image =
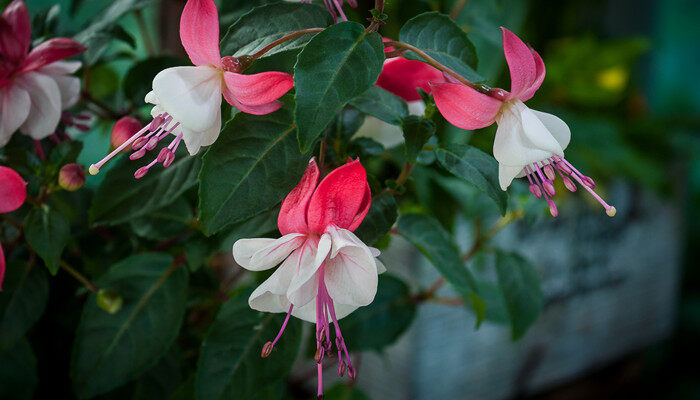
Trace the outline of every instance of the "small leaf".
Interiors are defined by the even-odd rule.
[[[37,370],[37,361],[29,343],[25,338],[21,338],[14,346],[0,353],[0,398],[5,399],[30,400],[34,398],[33,394],[38,383]]]
[[[23,262],[10,261],[3,284],[3,289],[0,293],[0,353],[10,348],[31,328],[42,315],[47,303],[49,286],[46,272],[41,268],[29,268]]]
[[[153,367],[168,350],[176,338],[184,315],[188,280],[186,268],[174,266],[172,258],[164,254],[145,253],[132,256],[113,266],[96,284],[101,288],[113,290],[123,297],[123,307],[116,314],[110,314],[98,307],[96,295],[92,294],[86,303],[76,333],[71,364],[71,376],[74,388],[79,398],[89,398],[116,388],[136,378]]]
[[[25,236],[28,243],[44,261],[44,262],[53,276],[58,272],[60,259],[62,253],[70,238],[70,224],[67,218],[55,208],[44,206],[36,207],[31,210],[24,221],[25,227]]]
[[[379,351],[395,342],[410,326],[414,318],[417,304],[411,299],[409,286],[397,278],[386,274],[380,276],[376,297],[370,305],[359,309],[340,321],[341,331],[352,351],[374,350]]]
[[[388,233],[391,228],[396,221],[397,217],[397,206],[394,197],[388,193],[382,193],[372,198],[372,202],[368,212],[361,224],[354,233],[367,245],[371,245],[375,243]]]
[[[414,164],[423,147],[435,132],[435,126],[433,121],[412,115],[404,119],[402,125],[403,133],[405,140],[405,149],[407,161]]]
[[[477,325],[483,318],[483,308],[477,290],[477,283],[471,273],[464,264],[458,247],[448,233],[435,218],[422,214],[406,214],[399,218],[398,227],[400,234],[424,254],[433,265],[475,311],[477,316]]]
[[[496,268],[499,286],[505,299],[506,309],[511,323],[512,337],[515,340],[523,336],[529,327],[534,323],[541,311],[543,304],[543,296],[540,284],[540,277],[533,265],[521,256],[513,253],[496,252]]]
[[[314,142],[339,111],[351,100],[360,95],[374,85],[382,69],[384,53],[381,37],[377,32],[367,33],[362,25],[355,22],[341,22],[330,27],[313,37],[299,55],[294,71],[294,78],[296,89],[296,99],[295,118],[299,129],[298,133],[300,148],[303,152],[310,150]]]
[[[172,67],[184,65],[188,65],[187,61],[180,58],[166,55],[162,55],[137,62],[129,69],[124,78],[122,85],[125,97],[138,105],[145,104],[144,98],[147,93],[152,90],[152,83],[155,76],[162,70]]]
[[[324,28],[333,23],[330,15],[326,10],[316,5],[309,4],[275,3],[254,8],[242,16],[233,24],[229,27],[220,44],[222,56],[231,56],[252,55],[274,41],[293,32],[310,28]],[[263,57],[268,57],[277,53],[302,48],[315,34],[307,34],[283,43],[266,52]]]
[[[263,116],[257,116],[239,113],[226,125],[217,141],[212,145],[203,158],[203,164],[200,176],[199,199],[200,219],[204,233],[210,235],[230,224],[236,223],[250,218],[276,206],[298,182],[309,160],[309,155],[299,153],[292,116],[288,106],[276,112]]]
[[[166,169],[159,165],[154,166],[143,178],[136,180],[133,174],[143,165],[143,161],[132,161],[123,156],[118,165],[108,171],[97,190],[90,209],[90,220],[93,225],[114,225],[130,221],[135,218],[147,215],[170,204],[180,197],[186,190],[197,184],[197,178],[201,164],[199,158],[186,155],[186,151],[181,147],[177,153],[177,157],[171,166]],[[152,151],[154,158],[158,153],[159,147]]]
[[[365,113],[375,117],[390,124],[397,125],[401,125],[403,119],[409,115],[408,105],[403,99],[377,86],[372,86],[362,94],[350,101],[350,105]]]
[[[466,145],[454,144],[450,144],[435,149],[436,156],[439,162],[443,167],[456,176],[461,178],[470,183],[478,188],[494,200],[502,214],[506,213],[508,196],[506,191],[501,190],[498,178],[498,163],[494,158],[474,147]]]
[[[426,12],[411,19],[400,29],[399,40],[417,47],[442,64],[446,66],[473,82],[483,81],[475,71],[477,67],[477,59],[476,50],[464,31],[446,15],[435,12]],[[414,53],[408,52],[405,57],[417,60],[426,61]]]
[[[284,320],[285,314],[264,313],[253,310],[248,306],[247,300],[252,290],[247,290],[238,294],[223,305],[203,344],[197,367],[196,386],[197,400],[257,399],[261,390],[270,389],[278,381],[288,374],[299,351],[301,340],[301,322],[294,317],[290,320],[282,336],[275,346],[270,356],[266,358],[261,358],[261,351],[264,344],[276,336]],[[273,393],[279,389],[272,388]]]

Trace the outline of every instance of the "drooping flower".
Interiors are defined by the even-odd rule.
[[[615,216],[616,208],[609,205],[594,191],[595,183],[591,178],[583,174],[564,158],[564,151],[570,142],[571,132],[567,124],[554,115],[530,109],[523,103],[532,97],[542,84],[545,76],[545,65],[538,53],[523,42],[509,30],[502,28],[504,52],[510,70],[511,92],[496,88],[484,93],[456,81],[431,85],[436,104],[442,115],[452,124],[463,129],[476,129],[488,126],[494,122],[498,124],[493,150],[494,156],[499,163],[499,180],[501,188],[505,191],[515,177],[527,177],[531,193],[538,198],[546,198],[551,216],[558,216],[557,208],[552,198],[555,194],[554,181],[559,175],[567,189],[573,192],[577,190],[576,182],[585,189],[605,208],[607,215]]]
[[[287,316],[279,334],[262,348],[262,356],[267,357],[282,334],[291,315],[316,324],[316,361],[318,365],[319,387],[318,395],[322,397],[322,359],[332,351],[331,324],[335,335],[335,344],[339,362],[338,374],[342,376],[346,371],[351,378],[355,377],[347,346],[343,338],[338,321],[360,307],[371,303],[376,295],[378,275],[386,269],[377,258],[379,251],[366,245],[352,233],[361,223],[370,208],[371,196],[364,169],[359,160],[351,161],[331,172],[318,184],[319,170],[313,158],[300,182],[283,201],[278,219],[278,226],[282,237],[278,239],[240,239],[233,245],[234,259],[243,267],[252,271],[266,270],[281,264],[250,296],[249,305],[256,310],[275,313],[286,312]]]
[[[41,43],[30,51],[31,39],[31,27],[29,14],[23,1],[15,0],[7,6],[0,18],[0,148],[6,144],[17,129],[36,140],[40,140],[54,133],[61,118],[62,111],[74,105],[79,98],[80,82],[78,78],[69,76],[80,68],[81,63],[77,61],[60,61],[87,50],[84,46],[70,38],[54,38]]]
[[[0,213],[5,213],[14,211],[22,205],[26,199],[27,194],[26,183],[17,172],[8,167],[0,166]],[[0,243],[0,290],[2,290],[2,285],[4,278],[6,266],[2,246]]]
[[[405,59],[402,55],[397,57],[387,58],[384,62],[382,71],[377,80],[376,85],[400,97],[409,102],[421,100],[417,87],[429,93],[431,92],[430,82],[436,83],[444,81],[443,76],[441,71],[422,61]],[[385,49],[385,53],[391,53],[395,49],[388,45]],[[384,42],[390,41],[390,39],[383,38]]]
[[[293,78],[290,74],[274,71],[248,75],[241,74],[239,59],[231,57],[221,58],[219,50],[219,29],[218,12],[213,0],[188,0],[183,11],[180,22],[180,36],[182,44],[194,66],[185,66],[169,68],[158,73],[153,80],[152,91],[146,95],[145,101],[154,105],[151,112],[153,120],[99,162],[90,166],[89,172],[94,175],[108,161],[129,145],[134,151],[129,158],[134,160],[142,157],[157,146],[158,142],[171,134],[176,136],[169,145],[161,150],[156,158],[135,173],[135,178],[142,178],[155,163],[162,163],[165,168],[171,165],[180,142],[184,142],[191,156],[196,154],[201,147],[213,144],[218,137],[221,127],[221,100],[222,94],[228,103],[246,113],[260,115],[271,113],[284,105],[278,99],[293,87]]]

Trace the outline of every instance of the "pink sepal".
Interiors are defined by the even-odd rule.
[[[420,88],[429,93],[430,89],[429,82],[438,83],[443,81],[443,77],[441,71],[421,61],[413,60],[409,60],[402,57],[397,57],[387,60],[384,64],[383,69],[376,83],[376,85],[402,98],[407,101],[413,101],[420,100],[420,96],[416,88]]]
[[[282,203],[278,219],[278,227],[282,235],[286,235],[290,233],[306,233],[308,229],[306,218],[307,209],[309,201],[315,190],[319,177],[319,169],[315,160],[312,158],[306,170],[299,183],[287,196]]]
[[[504,54],[509,67],[511,79],[511,90],[508,99],[517,98],[524,101],[532,97],[541,84],[544,79],[545,71],[544,64],[540,56],[512,32],[502,26],[503,44]]]
[[[307,213],[307,220],[309,232],[323,233],[328,225],[332,225],[352,231],[358,227],[368,212],[371,201],[371,194],[364,168],[358,159],[336,169],[330,173],[321,181],[309,202]]]
[[[87,48],[75,40],[68,38],[56,38],[45,41],[33,48],[24,61],[21,70],[22,73],[35,70],[53,62],[65,59],[85,51]]]
[[[15,62],[21,61],[26,55],[29,49],[31,41],[31,26],[29,13],[24,2],[20,0],[15,0],[7,6],[3,12],[0,22],[0,55]]]
[[[25,202],[27,194],[26,183],[17,172],[10,168],[2,166],[0,166],[0,213],[5,213],[14,211],[20,207]]]
[[[479,92],[463,84],[449,83],[431,85],[434,99],[437,107],[444,118],[452,124],[460,128],[469,130],[481,128],[491,125],[495,120],[496,115],[500,109],[502,102],[494,98]]]
[[[261,106],[273,102],[290,90],[294,86],[293,76],[287,73],[275,71],[270,71],[250,75],[246,75],[230,72],[224,72],[224,78],[228,92],[239,102],[248,106]]]
[[[213,0],[188,0],[183,11],[180,22],[180,35],[181,41],[192,63],[197,66],[210,64],[217,68],[221,69],[221,58],[219,48],[219,27],[218,12],[215,4]]]

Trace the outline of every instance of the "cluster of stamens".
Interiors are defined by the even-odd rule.
[[[570,163],[562,157],[555,155],[543,161],[533,163],[525,166],[524,170],[530,183],[529,188],[530,192],[538,199],[544,197],[548,205],[550,213],[553,217],[558,217],[558,210],[552,198],[555,196],[555,190],[553,182],[559,174],[564,185],[569,191],[573,192],[577,191],[577,185],[573,182],[575,181],[584,188],[605,208],[607,215],[611,217],[615,215],[616,211],[615,207],[609,205],[594,191],[595,183],[591,178],[583,174],[579,171]]]
[[[173,117],[166,113],[157,115],[153,120],[115,149],[99,162],[90,166],[89,171],[92,175],[97,174],[103,165],[130,145],[133,151],[129,157],[132,161],[144,157],[148,151],[153,150],[161,140],[172,133],[181,124],[173,120]],[[159,162],[166,168],[172,164],[175,158],[175,153],[182,139],[183,133],[179,132],[169,145],[161,149],[156,158],[146,165],[138,169],[134,174],[135,179],[139,179],[146,175],[150,168]]]
[[[317,399],[323,399],[323,368],[322,364],[325,357],[334,357],[333,346],[329,333],[331,323],[333,324],[335,335],[335,346],[337,353],[338,361],[337,374],[341,377],[347,373],[348,377],[354,380],[356,377],[356,370],[352,365],[347,347],[341,332],[334,308],[333,301],[327,291],[324,281],[324,269],[323,265],[320,270],[319,284],[316,299],[316,329],[315,333],[316,343],[316,350],[314,358],[317,364],[318,382],[318,386]],[[262,349],[261,355],[264,359],[270,355],[275,345],[280,338],[288,322],[294,306],[291,305],[284,322],[279,332],[273,341],[265,343]]]

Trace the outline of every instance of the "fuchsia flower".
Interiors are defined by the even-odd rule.
[[[509,30],[502,28],[504,52],[510,70],[511,82],[511,92],[492,88],[487,95],[459,82],[432,84],[433,94],[437,106],[443,116],[452,124],[463,129],[476,129],[488,126],[495,122],[498,124],[493,150],[494,156],[499,163],[499,179],[502,190],[506,190],[514,178],[528,176],[530,190],[536,198],[544,197],[554,218],[559,214],[552,198],[555,194],[554,181],[558,174],[569,191],[576,191],[577,187],[572,178],[602,204],[609,216],[615,216],[616,208],[609,205],[594,191],[595,184],[592,179],[584,175],[564,158],[564,151],[570,142],[571,132],[567,124],[554,115],[530,109],[523,104],[535,94],[545,78],[545,66],[539,54],[523,42]]]
[[[27,194],[26,183],[17,172],[8,167],[0,166],[0,213],[5,213],[14,211],[20,207],[25,202]],[[6,268],[3,250],[0,243],[0,289],[1,291]]]
[[[398,55],[398,57],[389,58],[384,61],[383,69],[377,80],[376,85],[400,97],[409,102],[422,99],[416,89],[421,88],[430,94],[431,88],[428,82],[439,82],[444,81],[441,71],[424,62],[416,60],[410,60]],[[393,51],[394,47],[385,47],[385,53]],[[384,38],[385,42],[391,40]]]
[[[75,104],[79,98],[80,82],[78,78],[69,76],[80,68],[81,63],[77,61],[60,61],[83,52],[86,48],[76,41],[68,38],[56,38],[45,41],[29,51],[31,42],[31,27],[29,14],[25,5],[21,0],[14,0],[4,11],[0,20],[0,148],[6,144],[17,129],[36,140],[42,139],[54,133],[60,120],[62,111]]]
[[[332,351],[330,324],[334,327],[336,349],[339,361],[338,374],[342,376],[346,370],[352,379],[355,375],[338,321],[359,307],[371,304],[377,291],[378,274],[386,270],[377,258],[379,251],[366,245],[352,233],[361,223],[368,211],[371,201],[371,195],[364,168],[358,160],[349,162],[333,171],[318,184],[319,170],[313,158],[300,182],[283,201],[278,219],[278,226],[282,237],[278,239],[240,239],[233,245],[234,259],[244,268],[254,271],[266,270],[281,264],[278,269],[250,295],[249,304],[253,309],[268,312],[287,312],[287,317],[278,335],[264,346],[262,356],[267,357],[282,334],[291,315],[316,324],[316,332],[319,385],[318,394],[322,397],[322,358]]]
[[[238,60],[232,57],[221,58],[219,50],[219,29],[218,12],[213,0],[188,0],[183,11],[180,22],[180,39],[194,67],[169,67],[158,73],[153,80],[153,90],[146,95],[145,101],[154,105],[151,112],[153,120],[98,163],[91,165],[89,171],[94,175],[109,160],[129,145],[136,151],[129,156],[133,160],[143,157],[147,152],[155,148],[160,140],[171,134],[176,136],[167,147],[163,148],[155,159],[134,174],[137,179],[143,177],[154,164],[160,163],[167,167],[174,161],[176,150],[182,139],[191,155],[196,154],[201,147],[213,144],[218,137],[221,127],[221,100],[222,94],[228,103],[246,113],[258,115],[267,114],[277,110],[283,105],[278,99],[293,87],[293,78],[290,74],[274,71],[248,75],[241,74]]]

